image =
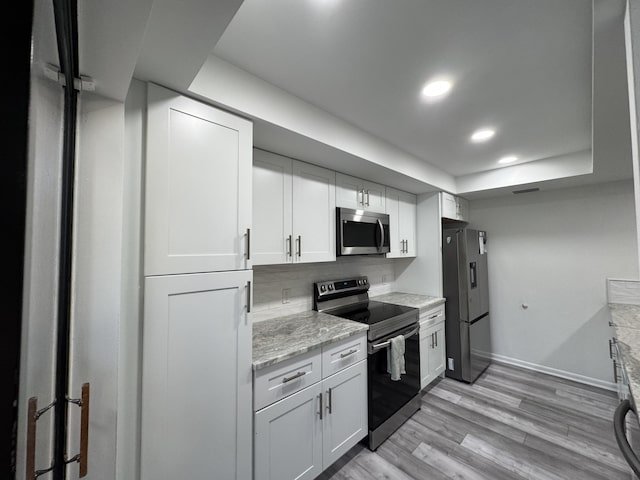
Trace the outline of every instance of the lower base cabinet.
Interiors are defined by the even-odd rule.
[[[254,423],[254,479],[259,480],[310,480],[316,477],[367,435],[367,360],[361,360],[356,363],[307,387],[255,412]]]
[[[439,311],[430,316],[437,320],[437,323],[426,321],[421,321],[420,326],[420,360],[421,382],[421,389],[423,389],[432,382],[445,371],[446,364],[445,351],[445,334],[444,309],[442,309],[442,315]]]

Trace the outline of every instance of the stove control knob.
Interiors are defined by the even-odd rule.
[[[364,284],[367,284],[369,282],[367,281],[369,280],[365,279],[363,280]]]
[[[363,280],[358,280],[358,285],[363,285]]]
[[[333,284],[329,284],[328,287],[328,288],[330,291],[334,289],[334,288]]]
[[[320,290],[321,292],[325,292],[326,291],[326,287],[324,284],[320,286]]]

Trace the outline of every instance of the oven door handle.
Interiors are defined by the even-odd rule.
[[[375,352],[383,348],[386,348],[390,346],[390,340],[387,341],[372,345],[369,350],[370,354]],[[415,328],[415,329],[408,333],[403,335],[406,339],[414,335],[419,332],[419,326]]]

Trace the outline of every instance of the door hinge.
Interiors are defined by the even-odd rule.
[[[59,68],[53,65],[48,64],[43,67],[45,77],[56,82],[62,86],[66,86],[66,76],[60,72]],[[74,89],[80,91],[95,91],[95,82],[93,78],[84,75],[80,75],[80,78],[74,78]]]

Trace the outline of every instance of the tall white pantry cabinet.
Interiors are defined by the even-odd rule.
[[[144,257],[144,301],[142,370],[141,479],[146,480],[173,480],[179,478],[217,478],[247,480],[251,479],[252,415],[252,331],[250,315],[252,271],[250,246],[252,174],[252,124],[248,121],[155,85],[148,84],[145,198]]]

